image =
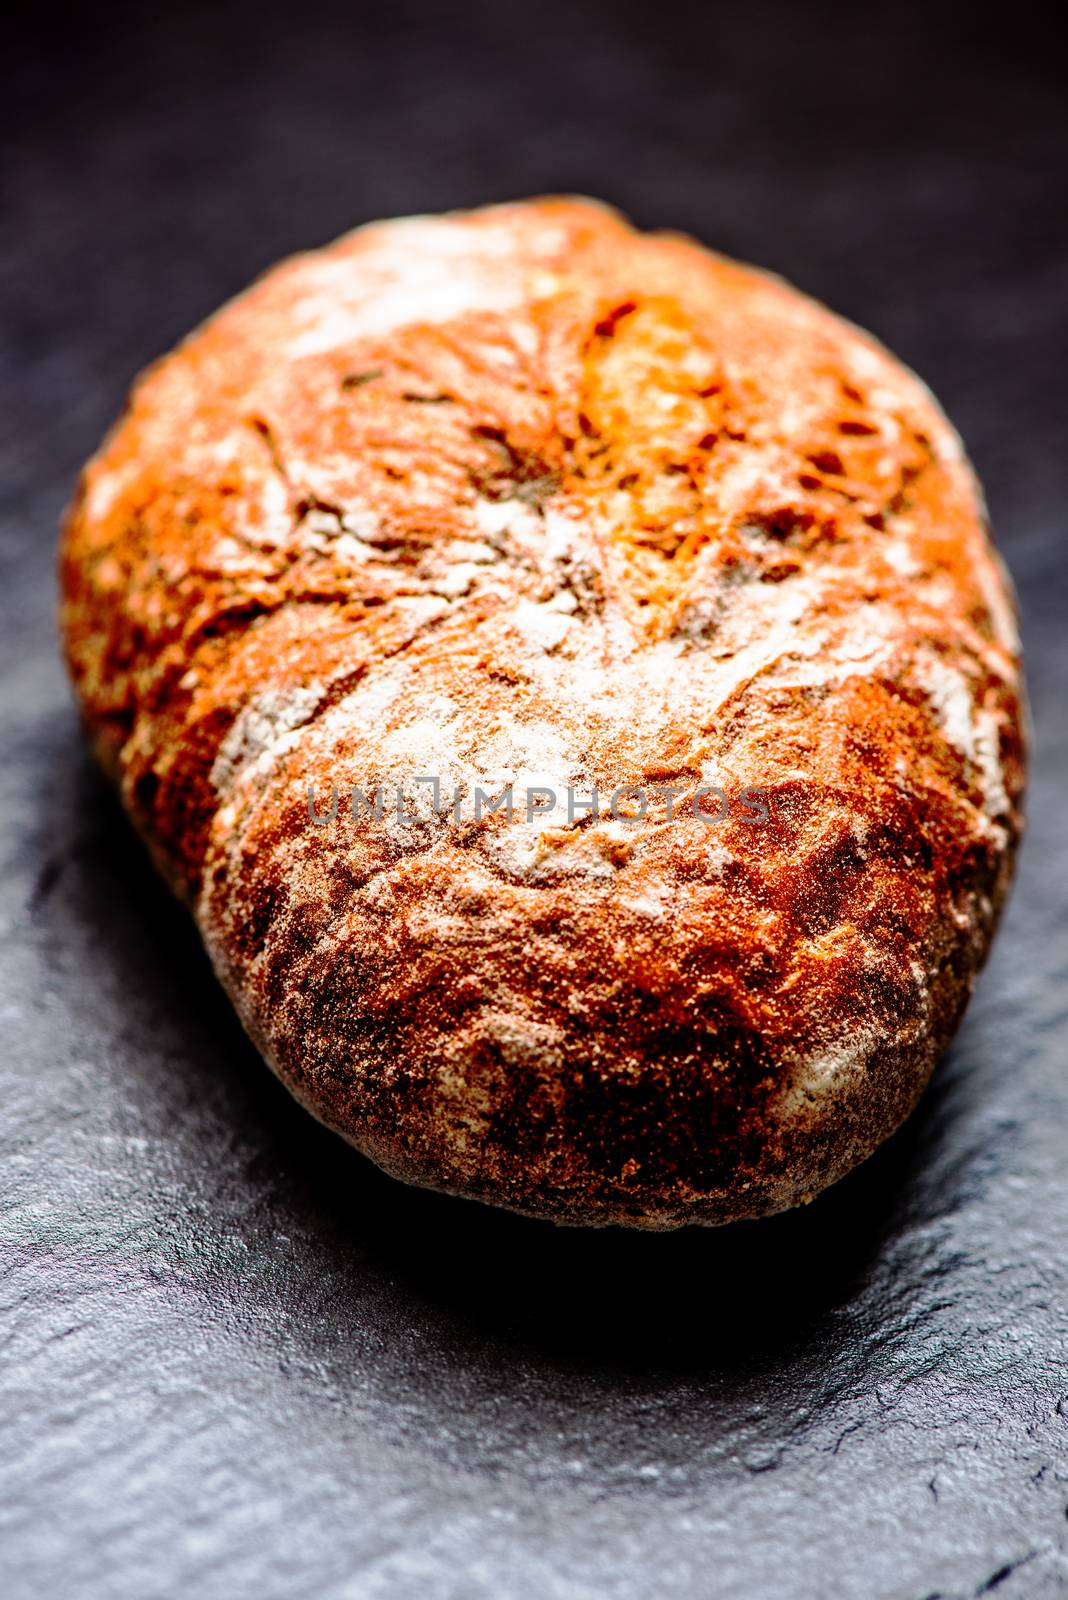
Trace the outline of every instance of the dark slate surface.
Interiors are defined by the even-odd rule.
[[[817,7],[626,11],[558,5],[435,14],[393,4],[367,11],[93,10],[62,29],[44,7],[7,43],[4,281],[2,512],[2,1359],[0,1557],[11,1597],[179,1597],[673,1597],[1048,1597],[1068,1593],[1068,991],[1065,503],[1068,112],[1051,18],[1014,5],[985,33],[977,16]],[[168,900],[83,755],[51,638],[53,530],[77,466],[116,411],[132,372],[278,255],[377,216],[548,190],[585,189],[781,271],[883,336],[938,390],[974,452],[1022,598],[1037,734],[1031,831],[1010,913],[958,1041],[914,1122],[863,1170],[803,1214],[720,1232],[651,1237],[561,1231],[396,1187],[299,1113],[245,1044],[183,916]]]

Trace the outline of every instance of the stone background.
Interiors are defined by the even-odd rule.
[[[5,33],[0,480],[1,811],[0,1566],[10,1600],[277,1597],[514,1600],[1047,1598],[1068,1593],[1068,761],[1065,507],[1068,502],[1068,98],[1051,9],[906,8],[537,4],[435,9],[397,0],[389,5],[39,8]],[[83,752],[52,638],[54,529],[78,466],[117,411],[132,374],[275,258],[376,216],[476,203],[546,190],[583,190],[779,271],[880,335],[934,386],[972,449],[1021,598],[1037,732],[1030,831],[1012,906],[960,1036],[914,1121],[866,1167],[803,1213],[723,1231],[659,1237],[566,1232],[398,1187],[310,1122],[258,1062],[212,979],[192,928],[160,887]]]

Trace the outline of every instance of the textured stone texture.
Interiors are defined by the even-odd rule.
[[[1068,1589],[1068,1098],[1065,615],[1063,392],[1068,119],[1039,14],[987,40],[932,16],[881,22],[831,8],[818,28],[785,10],[692,18],[688,30],[564,7],[527,29],[501,11],[432,29],[402,7],[370,16],[116,18],[57,47],[25,39],[4,111],[18,138],[0,247],[5,296],[2,494],[2,1076],[0,1580],[12,1596],[569,1596],[1054,1597]],[[274,257],[368,217],[556,188],[601,191],[649,226],[679,224],[734,254],[766,263],[872,328],[930,381],[965,434],[1020,591],[1037,738],[1030,829],[1010,910],[962,1031],[917,1117],[878,1157],[804,1213],[718,1232],[655,1237],[566,1232],[400,1188],[310,1122],[261,1068],[211,979],[193,930],[155,879],[82,751],[52,642],[52,551],[60,506],[137,368]]]

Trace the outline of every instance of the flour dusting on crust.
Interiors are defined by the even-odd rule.
[[[87,468],[63,541],[63,623],[67,656],[92,739],[161,868],[194,910],[218,971],[254,1040],[306,1106],[397,1176],[564,1221],[662,1227],[764,1214],[808,1199],[871,1152],[907,1116],[958,1020],[1004,901],[1022,821],[1024,707],[1013,603],[960,442],[924,386],[872,340],[777,280],[672,236],[643,235],[597,204],[560,198],[374,225],[282,265],[223,310],[137,385],[127,414]],[[754,786],[767,800],[764,820],[746,815],[742,796]],[[526,815],[525,790],[545,790],[545,809]],[[517,812],[484,804],[515,789]]]

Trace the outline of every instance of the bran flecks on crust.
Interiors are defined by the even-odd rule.
[[[1021,826],[1023,693],[1012,601],[961,444],[923,385],[869,338],[779,281],[673,236],[637,234],[613,211],[583,200],[551,199],[374,225],[277,267],[142,378],[122,419],[86,469],[63,536],[62,621],[67,659],[91,738],[159,866],[194,911],[216,967],[253,1039],[303,1104],[396,1176],[560,1221],[662,1228],[766,1214],[808,1199],[869,1154],[910,1112],[962,1012],[1003,903]],[[609,793],[647,790],[644,816],[568,809],[568,791]],[[476,805],[512,787],[552,790],[553,804],[529,817]],[[755,827],[734,802],[750,786],[767,796],[767,820]],[[694,797],[714,784],[732,803],[713,827]],[[408,785],[403,816],[356,800]],[[314,794],[340,798],[328,827],[308,815]],[[437,777],[449,802],[436,808],[418,778]]]

